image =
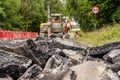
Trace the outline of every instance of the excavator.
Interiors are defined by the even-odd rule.
[[[50,6],[50,2],[48,2],[48,22],[46,23],[41,23],[40,26],[40,36],[44,37],[47,36],[48,36],[52,33],[56,33],[59,34],[57,33],[63,34],[64,32],[63,26],[61,21],[62,17],[62,14],[54,13],[55,14],[52,13],[51,15]],[[58,21],[59,22],[54,22],[54,21],[57,17]]]

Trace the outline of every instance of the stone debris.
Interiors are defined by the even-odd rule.
[[[9,76],[7,76],[3,78],[0,78],[0,80],[14,80]]]
[[[110,64],[108,68],[112,69],[114,72],[118,72],[120,69],[120,62],[114,64]]]
[[[0,51],[0,76],[3,76],[8,75],[12,77],[14,79],[16,79],[20,77],[30,65],[32,62],[32,60],[27,58],[28,57],[26,57],[19,55],[9,52],[1,50]]]
[[[29,39],[25,41],[0,40],[0,80],[120,80],[120,42],[114,42],[106,44],[99,46],[90,47],[83,44],[78,43],[70,39],[62,39],[62,38],[61,34],[57,35],[56,34],[52,34],[48,37],[37,37],[35,40]]]
[[[89,55],[103,55],[111,51],[111,50],[120,49],[120,42],[114,42],[106,44],[99,46],[87,48],[89,49],[87,50]]]
[[[75,71],[76,75],[77,73],[77,77],[76,80],[101,80],[103,72],[104,73],[106,69],[106,64],[104,62],[90,61],[86,61],[82,63],[82,64],[71,67],[72,70]]]
[[[35,64],[33,65],[29,68],[27,70],[18,80],[32,80],[30,79],[35,80],[37,80],[34,78],[42,72],[42,68],[39,66]]]
[[[3,39],[1,40],[0,41],[0,45],[3,45],[1,46],[6,45],[12,47],[14,47],[22,45],[22,44],[26,42],[22,40],[23,41],[17,40],[12,41],[12,40]]]
[[[106,61],[114,63],[120,62],[120,49],[116,49],[111,51],[103,57]]]
[[[120,79],[117,74],[112,71],[113,70],[108,69],[105,73],[105,74],[102,80],[119,80]]]
[[[118,75],[120,78],[120,71],[118,71]]]

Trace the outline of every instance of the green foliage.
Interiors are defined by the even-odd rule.
[[[66,6],[66,7],[68,11],[69,16],[71,16],[75,18],[80,24],[81,29],[86,32],[87,31],[92,31],[94,27],[94,23],[95,21],[97,25],[97,29],[101,28],[104,24],[110,24],[114,22],[119,22],[120,20],[120,0],[96,0],[98,1],[94,0],[65,0],[67,1]],[[96,5],[100,8],[100,13],[96,15],[96,22],[95,19],[95,15],[91,13],[93,12],[91,10],[93,6],[97,6]]]
[[[5,18],[6,15],[3,8],[1,6],[0,9],[0,14],[1,18]]]
[[[45,8],[47,11],[47,6],[49,1],[50,1],[51,5],[51,13],[62,13],[64,10],[62,2],[60,0],[45,0],[45,6],[46,4]]]
[[[77,37],[75,38],[77,42],[78,41],[82,41],[86,43],[91,44],[97,46],[95,45],[100,45],[108,43],[115,41],[120,41],[119,34],[120,36],[120,24],[116,24],[114,25],[107,25],[106,27],[106,25],[102,28],[96,31],[91,32],[87,32],[87,33],[81,31],[82,37]]]
[[[101,28],[104,24],[119,23],[120,21],[120,0],[66,0],[66,4],[64,4],[59,0],[0,0],[0,28],[3,29],[17,30],[30,31],[38,31],[39,33],[39,27],[40,23],[47,22],[47,9],[48,1],[52,2],[51,3],[51,13],[60,13],[66,16],[74,17],[79,23],[81,28],[84,32],[92,31],[94,27],[94,22],[96,22],[97,26],[97,29]],[[100,9],[100,13],[96,15],[96,21],[95,21],[95,17],[94,13],[93,15],[91,10],[93,6],[94,6],[97,5]]]
[[[43,18],[45,15],[44,4],[43,0],[22,0],[21,10],[21,14],[23,18],[22,20],[24,21],[24,25],[22,26],[24,26],[24,30],[29,31],[33,31],[40,30],[38,28],[40,27],[38,27],[41,22],[42,20],[43,22]]]
[[[115,22],[119,23],[120,21],[120,6],[119,6],[116,11],[112,14],[112,20]]]
[[[0,0],[0,22],[1,20],[0,25],[0,29],[15,30],[30,31],[38,31],[39,33],[39,27],[40,23],[47,22],[47,5],[49,0]],[[62,3],[58,0],[51,0],[51,12],[56,13],[62,13],[63,11]]]
[[[5,1],[1,1],[1,6],[3,10],[3,15],[0,17],[2,17],[2,21],[1,24],[3,25],[0,25],[2,28],[3,29],[8,29],[13,30],[13,27],[21,27],[21,22],[22,24],[21,17],[19,14],[19,10],[21,7],[21,5],[20,0],[3,0]]]
[[[0,30],[4,24],[2,23],[6,16],[5,11],[4,13],[4,9],[1,5],[2,5],[2,1],[0,1],[0,25],[0,27],[1,25]]]

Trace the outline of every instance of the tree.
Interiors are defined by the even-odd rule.
[[[25,29],[23,30],[29,31],[34,30],[38,30],[39,27],[37,26],[39,25],[41,20],[43,20],[43,18],[45,15],[44,4],[43,0],[20,0],[22,1],[21,6],[21,15],[23,16],[24,26]]]
[[[0,21],[0,26],[2,29],[13,30],[31,31],[39,31],[39,27],[40,23],[45,22],[47,22],[47,6],[48,0],[0,0],[0,17],[1,23]],[[51,9],[53,13],[59,13],[63,12],[63,10],[62,3],[58,0],[51,0],[51,6],[52,4],[51,8],[52,7]]]
[[[2,6],[2,1],[0,1],[0,27],[1,25],[0,29],[2,29],[4,25],[4,23],[3,22],[6,16],[5,11],[4,13],[4,8],[2,8],[1,4]]]
[[[45,5],[45,10],[47,10],[48,1],[50,1],[51,5],[51,13],[62,13],[64,9],[63,7],[63,3],[59,0],[45,0],[44,3],[46,6]]]
[[[3,8],[4,12],[4,17],[2,23],[3,23],[2,27],[3,25],[3,29],[8,29],[12,30],[21,28],[21,22],[22,24],[21,17],[19,14],[20,4],[20,0],[2,0],[1,3],[1,7]]]
[[[73,17],[79,22],[81,29],[85,31],[89,31],[90,30],[88,24],[90,23],[89,20],[91,18],[90,13],[91,15],[90,10],[90,6],[87,1],[87,0],[82,1],[84,0],[66,0],[66,7],[68,11],[67,14],[68,12],[69,16]]]
[[[93,15],[91,9],[92,7],[97,5],[100,9],[100,13],[96,15],[97,21],[96,19],[97,27],[98,29],[102,27],[103,24],[112,24],[113,22],[114,21],[119,22],[120,20],[119,16],[120,8],[120,0],[96,0],[98,1],[94,0],[65,0],[67,1],[66,6],[66,7],[68,11],[67,13],[71,16],[78,20],[80,24],[81,29],[84,31],[92,31],[94,26],[94,13]]]

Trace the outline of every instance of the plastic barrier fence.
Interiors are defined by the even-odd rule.
[[[7,39],[11,40],[20,39],[26,39],[31,38],[35,38],[39,35],[35,32],[30,32],[16,31],[4,30],[0,30],[0,39]]]

